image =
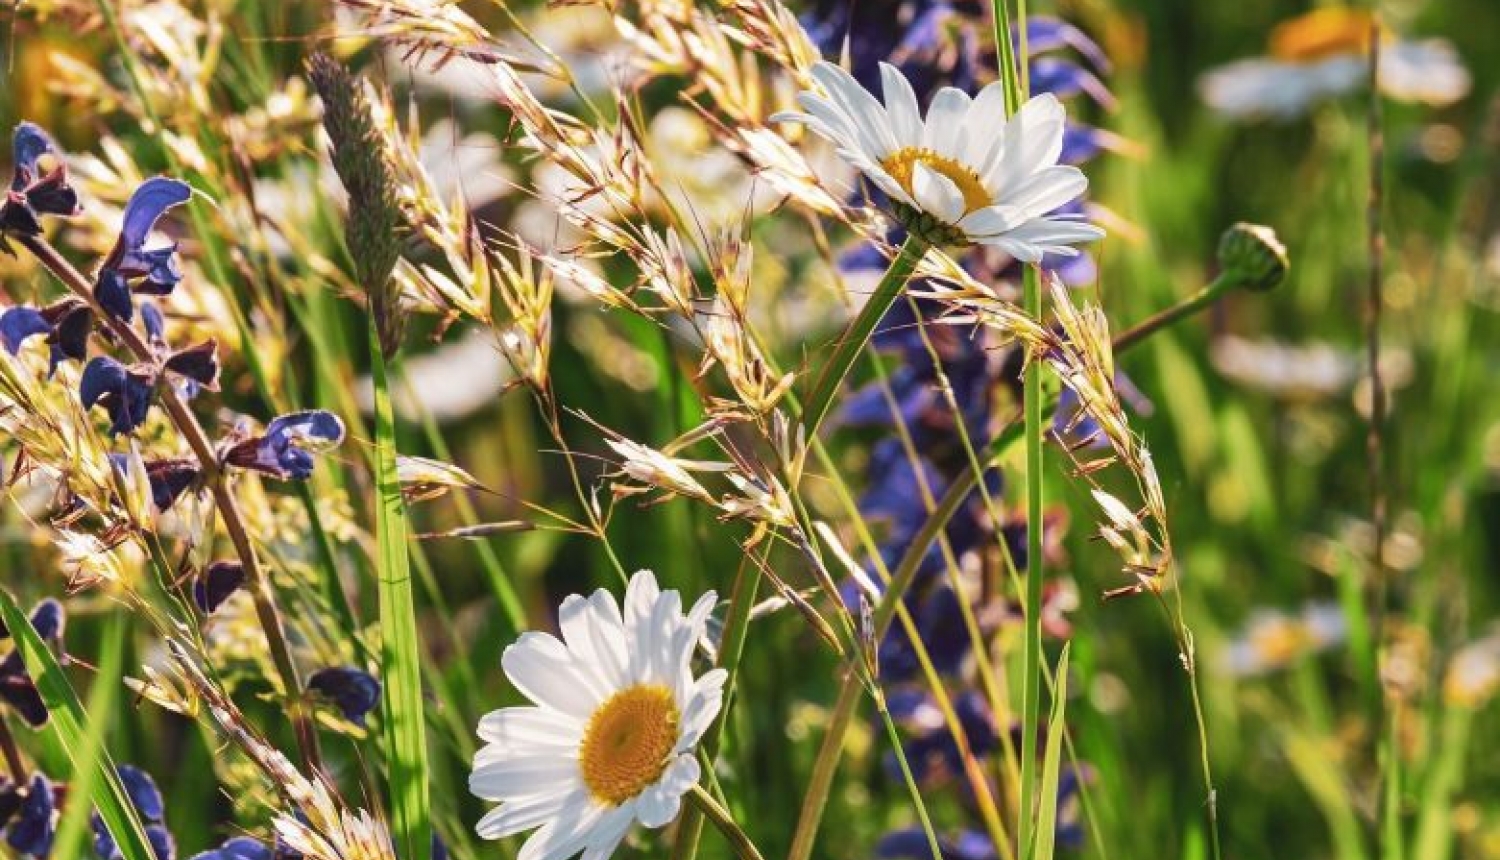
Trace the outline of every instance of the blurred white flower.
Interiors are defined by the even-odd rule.
[[[1316,104],[1363,88],[1368,76],[1366,48],[1372,27],[1368,11],[1330,6],[1281,23],[1271,34],[1269,55],[1236,61],[1209,71],[1198,80],[1201,96],[1210,107],[1232,118],[1268,117],[1287,120],[1304,114]],[[1393,39],[1381,45],[1379,75],[1381,92],[1396,100],[1439,106],[1453,103],[1468,93],[1472,79],[1449,42],[1439,39],[1410,40]]]
[[[502,654],[506,676],[536,705],[498,710],[482,718],[477,734],[487,744],[477,753],[469,789],[480,798],[502,802],[476,825],[481,838],[498,839],[536,828],[519,853],[529,860],[561,860],[582,852],[587,860],[608,858],[635,822],[659,829],[677,817],[682,798],[701,777],[693,749],[719,712],[726,673],[719,668],[694,678],[690,662],[717,599],[711,592],[700,598],[684,616],[678,591],[661,592],[651,571],[640,571],[629,581],[623,608],[602,588],[589,597],[570,595],[559,608],[562,640],[545,633],[528,632]]]
[[[1347,636],[1347,625],[1340,606],[1329,603],[1308,603],[1298,617],[1276,610],[1258,610],[1251,617],[1244,631],[1229,644],[1225,656],[1226,667],[1231,674],[1243,677],[1262,675],[1284,668],[1304,656],[1317,653],[1342,643]]]

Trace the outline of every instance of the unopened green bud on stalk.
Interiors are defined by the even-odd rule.
[[[1142,342],[1152,334],[1194,314],[1207,307],[1224,294],[1238,288],[1261,292],[1272,290],[1284,280],[1290,265],[1285,247],[1270,227],[1242,222],[1233,225],[1222,234],[1218,248],[1218,255],[1221,271],[1217,278],[1194,294],[1142,321],[1116,337],[1113,344],[1115,352],[1122,352]]]
[[[1273,289],[1283,281],[1289,268],[1289,258],[1285,247],[1271,227],[1241,222],[1233,225],[1222,234],[1218,249],[1218,257],[1225,278],[1247,289],[1262,291]]]

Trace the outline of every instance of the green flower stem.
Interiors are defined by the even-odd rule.
[[[1121,352],[1141,342],[1156,332],[1200,311],[1227,292],[1240,285],[1239,280],[1221,275],[1196,293],[1138,323],[1113,339],[1115,352]]]
[[[386,685],[384,727],[394,834],[400,856],[420,860],[428,856],[431,837],[429,773],[425,737],[425,717],[420,676],[420,651],[407,543],[407,514],[397,472],[395,420],[391,399],[387,361],[381,349],[380,331],[372,314],[367,327],[374,394],[375,430],[377,573],[381,643],[382,678]]]
[[[1043,420],[1042,362],[1034,359],[1027,361],[1024,377],[1024,417],[1027,535],[1023,690],[1020,797],[1018,816],[1018,850],[1025,852],[1032,844],[1034,806],[1036,793],[1037,743],[1040,713],[1042,579],[1043,575]],[[1043,313],[1039,271],[1036,266],[1028,266],[1023,275],[1024,309],[1032,319],[1040,321]]]
[[[787,860],[809,860],[844,745],[844,741],[863,692],[859,676],[851,669],[845,675],[809,780]],[[882,639],[894,619],[895,608],[914,577],[920,562],[976,485],[981,470],[967,469],[958,475],[938,502],[898,563],[875,614],[875,638]],[[980,460],[985,471],[1005,458],[1023,436],[1021,425],[1010,425],[981,454]],[[1130,342],[1115,341],[1114,348],[1118,354],[1143,341],[1143,335]],[[1041,417],[1042,423],[1051,420],[1050,404]],[[1206,305],[1198,302],[1194,310]]]
[[[712,764],[717,761],[724,728],[734,692],[738,668],[761,578],[763,561],[747,557],[736,576],[729,612],[726,619],[718,655],[718,665],[728,673],[724,686],[724,703],[719,717],[709,728],[703,738],[699,748],[708,764],[707,775],[713,779]],[[685,860],[696,857],[704,819],[704,812],[695,806],[685,811],[671,854],[672,860]]]
[[[729,812],[699,785],[694,783],[687,796],[704,816],[715,825],[730,843],[740,860],[763,860],[762,856],[748,836],[735,822]]]
[[[882,318],[900,294],[927,249],[927,242],[909,234],[870,298],[842,337],[834,354],[821,371],[816,384],[805,405],[803,423],[809,438],[815,436],[852,366],[858,358]]]
[[[878,701],[878,711],[905,783],[911,795],[918,818],[928,844],[933,860],[943,860],[943,853],[931,819],[922,797],[922,792],[913,775],[897,729],[883,701]]]

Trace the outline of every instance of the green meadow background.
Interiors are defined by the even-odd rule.
[[[1194,291],[1212,276],[1219,231],[1240,219],[1273,225],[1291,252],[1291,276],[1272,294],[1236,294],[1121,359],[1121,367],[1155,406],[1136,420],[1161,472],[1182,569],[1185,615],[1194,630],[1225,858],[1500,858],[1500,725],[1492,703],[1461,707],[1443,694],[1446,670],[1457,649],[1490,633],[1500,603],[1500,258],[1490,247],[1500,229],[1499,4],[1489,0],[1386,4],[1386,17],[1406,33],[1452,39],[1474,77],[1470,96],[1444,110],[1386,103],[1384,343],[1392,392],[1384,455],[1391,525],[1388,628],[1400,643],[1388,690],[1371,675],[1372,645],[1361,638],[1371,503],[1363,385],[1291,391],[1246,380],[1315,369],[1308,357],[1250,361],[1238,374],[1214,357],[1229,337],[1313,349],[1360,368],[1367,278],[1367,99],[1354,95],[1293,121],[1237,124],[1212,115],[1194,89],[1205,68],[1264,51],[1268,30],[1307,4],[1081,0],[1054,8],[1098,38],[1114,59],[1119,111],[1089,115],[1141,149],[1092,163],[1093,196],[1128,223],[1100,248],[1100,295],[1117,330]],[[1089,536],[1088,498],[1051,458],[1048,502],[1075,510],[1059,574],[1077,583],[1068,721],[1089,772],[1090,834],[1077,857],[1205,858],[1205,795],[1188,686],[1160,606],[1148,599],[1098,600],[1119,582],[1112,555]],[[472,728],[484,712],[517,700],[499,670],[499,653],[515,635],[490,584],[498,577],[512,582],[531,626],[543,627],[563,594],[619,583],[600,545],[584,537],[539,530],[474,541],[429,542],[418,561],[437,822],[459,858],[510,856],[470,835],[483,806],[466,792]],[[836,681],[836,662],[793,612],[755,622],[730,723],[724,787],[767,858],[784,855]],[[481,522],[527,516],[517,497],[567,510],[575,503],[566,472],[528,396],[516,391],[454,423],[403,422],[403,451],[454,461],[497,492],[469,497]],[[617,314],[607,323],[622,356],[653,365],[662,385],[635,391],[600,369],[600,348],[571,338],[573,316],[594,311],[560,303],[552,368],[560,400],[634,439],[664,441],[699,419],[683,380],[695,369],[653,328]],[[111,34],[1,9],[0,123],[29,118],[52,128],[70,152],[91,151],[101,128],[120,134],[145,172],[165,169],[158,148],[114,113],[84,111],[48,91],[46,54],[60,49],[114,77],[123,69]],[[217,744],[192,723],[124,698],[113,713],[106,739],[117,760],[138,763],[158,776],[183,858],[218,842],[235,810],[212,771]],[[646,509],[619,505],[609,536],[626,568],[648,567],[688,594],[715,587],[724,596],[743,558],[744,531],[679,502]],[[217,1],[230,33],[212,99],[238,107],[299,71],[328,3]],[[867,858],[881,833],[916,822],[904,787],[884,775],[879,725],[862,720],[827,814],[817,857]],[[364,365],[359,317],[332,296],[307,302],[336,370],[313,361],[309,337],[290,337],[287,402],[348,412],[346,378]],[[1233,670],[1232,647],[1275,647],[1243,638],[1258,613],[1342,604],[1355,622],[1339,640],[1252,676]],[[54,556],[7,506],[0,555],[5,584],[27,600],[62,591]],[[85,596],[71,601],[70,651],[95,663],[113,605]],[[424,115],[503,139],[501,112],[435,100],[421,104]],[[416,507],[418,531],[461,526],[463,509],[449,498]],[[371,741],[334,740],[328,754],[351,788]],[[952,790],[928,799],[943,830],[973,822]],[[262,391],[236,384],[225,395],[236,409],[269,415]],[[598,432],[572,417],[564,425],[581,452],[602,453]],[[126,673],[150,657],[145,626],[126,637]],[[360,490],[348,449],[321,480]],[[11,297],[33,294],[36,276],[14,271],[3,287]],[[1384,804],[1395,803],[1395,838],[1376,839]],[[1451,834],[1451,848],[1418,842],[1424,827]],[[428,349],[431,324],[416,324],[413,353]],[[707,835],[704,856],[730,856],[720,839]],[[222,285],[243,295],[252,285],[231,272]],[[476,2],[471,11],[501,29],[495,10]],[[509,197],[483,216],[506,224]],[[776,550],[771,565],[799,566],[792,552]],[[249,702],[250,714],[274,726],[274,714]],[[1393,798],[1383,795],[1381,774],[1398,779]],[[229,251],[234,237],[196,237]],[[857,469],[861,451],[851,443],[843,461]],[[202,144],[220,159],[209,123]],[[47,759],[40,737],[22,741]],[[374,617],[372,587],[362,613]],[[334,232],[311,240],[337,246]]]

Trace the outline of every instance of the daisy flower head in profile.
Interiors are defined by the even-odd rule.
[[[635,823],[659,829],[677,817],[683,796],[699,781],[700,769],[693,750],[720,710],[726,671],[718,668],[695,677],[690,664],[717,597],[709,591],[684,614],[678,591],[661,591],[651,571],[640,571],[630,579],[622,608],[606,590],[567,597],[558,611],[562,638],[530,631],[505,650],[501,661],[507,677],[534,705],[501,709],[482,717],[477,734],[486,743],[476,754],[469,789],[481,799],[501,802],[478,822],[476,832],[484,839],[498,839],[536,828],[518,853],[519,860],[564,860],[582,852],[584,860],[602,860],[610,856]]]
[[[1013,116],[1007,117],[1002,83],[990,83],[973,98],[955,87],[940,88],[923,118],[914,89],[897,68],[880,64],[884,104],[835,64],[819,62],[811,75],[824,92],[804,91],[797,98],[804,111],[777,114],[772,121],[800,122],[836,146],[839,154],[889,196],[894,216],[912,233],[934,245],[992,245],[1023,262],[1037,263],[1044,254],[1076,255],[1075,244],[1102,238],[1104,232],[1076,215],[1053,213],[1085,192],[1088,180],[1078,168],[1060,164],[1066,113],[1057,98],[1047,93],[1029,100]]]

